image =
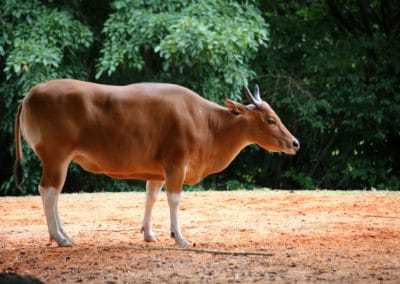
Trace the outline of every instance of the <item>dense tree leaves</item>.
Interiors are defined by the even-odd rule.
[[[105,42],[97,66],[97,78],[104,74],[110,75],[116,72],[118,68],[144,70],[151,73],[148,79],[153,80],[170,81],[189,86],[211,100],[220,101],[229,94],[238,99],[242,97],[242,86],[246,84],[249,78],[253,78],[255,74],[250,65],[258,50],[261,46],[265,46],[268,38],[267,26],[258,9],[247,2],[240,4],[233,1],[154,1],[154,5],[149,5],[149,1],[140,1],[120,0],[113,3],[114,10],[104,25]]]
[[[298,158],[283,175],[287,178],[283,180],[284,187],[313,187],[346,188],[400,188],[400,173],[399,152],[394,145],[399,141],[400,129],[400,120],[398,114],[400,110],[399,58],[400,54],[399,20],[400,4],[395,1],[341,1],[313,2],[285,1],[264,6],[263,9],[271,26],[271,43],[263,58],[268,63],[262,73],[267,77],[263,82],[273,95],[274,102],[283,112],[287,112],[290,116],[285,115],[298,129],[303,148]],[[274,171],[272,163],[264,179],[273,178]]]
[[[14,117],[19,99],[35,84],[52,79],[65,77],[82,79],[87,78],[87,68],[84,64],[86,51],[93,42],[93,35],[90,29],[76,18],[67,9],[61,10],[51,5],[47,6],[39,1],[25,1],[5,0],[0,3],[0,12],[1,30],[0,35],[1,77],[1,110],[5,115],[1,119],[1,131],[11,135],[13,129]],[[25,160],[28,165],[26,175],[26,186],[28,192],[34,192],[39,180],[40,166],[32,151],[26,151]],[[14,188],[13,179],[2,175],[1,188],[3,195],[12,192]],[[3,150],[10,146],[2,145]],[[5,172],[10,175],[10,170]],[[3,166],[12,167],[8,164]]]
[[[0,194],[16,193],[11,174],[13,151],[13,124],[17,103],[34,84],[54,78],[68,77],[115,84],[126,84],[138,81],[166,81],[182,84],[219,103],[227,97],[243,101],[242,86],[256,83],[260,85],[263,97],[271,103],[291,131],[300,139],[302,147],[298,155],[294,157],[263,152],[256,146],[248,147],[226,171],[208,178],[198,186],[206,188],[236,188],[255,185],[277,188],[357,188],[400,189],[400,116],[400,2],[392,0],[328,1],[238,1],[139,0],[93,1],[34,0],[30,1],[5,0],[0,3],[0,110],[1,114],[0,141],[2,149],[9,149],[1,153]],[[138,184],[116,181],[84,173],[74,164],[67,179],[66,190],[127,190]],[[26,192],[34,193],[40,176],[40,164],[31,151],[25,148]]]

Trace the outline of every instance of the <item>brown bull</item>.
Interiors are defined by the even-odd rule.
[[[208,175],[225,169],[239,152],[248,145],[254,143],[269,151],[295,154],[299,147],[298,141],[286,128],[269,104],[261,100],[257,85],[254,97],[246,87],[246,94],[251,103],[247,106],[230,100],[225,100],[226,108],[205,99],[188,89],[178,85],[154,83],[142,83],[125,86],[109,86],[73,80],[52,80],[33,87],[19,106],[15,127],[16,151],[16,180],[20,187],[22,182],[22,168],[21,133],[28,144],[34,151],[41,161],[43,170],[39,188],[47,221],[50,239],[56,241],[59,246],[71,246],[73,242],[66,232],[58,210],[58,198],[64,184],[69,164],[74,161],[90,172],[98,174],[102,173],[115,178],[147,180],[146,189],[146,203],[142,229],[145,241],[157,241],[152,229],[151,216],[153,206],[161,189],[165,183],[170,211],[171,235],[178,244],[189,244],[181,234],[178,218],[178,212],[183,184],[195,184]]]

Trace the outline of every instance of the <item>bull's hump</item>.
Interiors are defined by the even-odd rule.
[[[193,99],[198,98],[202,98],[198,94],[184,87],[172,84],[164,83],[137,83],[135,84],[128,85],[123,88],[126,94],[134,96],[151,96],[160,99],[171,97],[177,99],[191,98]]]

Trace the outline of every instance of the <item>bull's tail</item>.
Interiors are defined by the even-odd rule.
[[[24,171],[22,164],[23,154],[21,144],[21,140],[20,121],[20,117],[22,108],[22,104],[20,104],[18,108],[17,114],[16,116],[14,132],[15,140],[15,157],[14,172],[15,182],[17,187],[21,190],[22,188],[23,179]]]

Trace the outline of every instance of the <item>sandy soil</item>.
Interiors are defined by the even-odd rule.
[[[145,193],[121,193],[65,194],[60,197],[60,211],[70,235],[74,238],[76,245],[71,248],[60,248],[48,241],[48,234],[40,197],[0,198],[0,272],[14,272],[34,275],[46,283],[247,283],[255,282],[264,283],[273,281],[280,283],[339,282],[368,283],[400,283],[400,194],[371,192],[294,192],[261,190],[257,191],[217,192],[189,192],[184,195],[180,212],[183,235],[193,243],[187,248],[176,246],[169,236],[169,216],[165,193],[155,207],[153,223],[159,242],[147,244],[143,242],[140,227],[144,209]]]

